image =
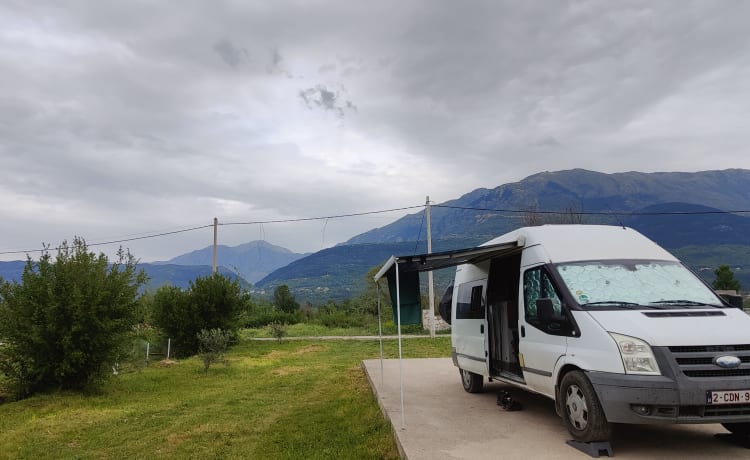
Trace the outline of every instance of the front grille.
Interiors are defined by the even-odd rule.
[[[706,406],[704,416],[707,417],[736,416],[745,415],[750,415],[750,404],[736,404],[738,405],[714,406]]]
[[[713,364],[713,357],[697,357],[693,358],[687,357],[680,357],[676,359],[678,364],[683,365],[704,365]],[[742,363],[750,363],[750,356],[745,356],[741,358]]]
[[[750,376],[750,344],[740,344],[738,345],[681,346],[668,347],[680,370],[686,376],[692,378],[737,378]],[[741,359],[741,365],[737,368],[730,369],[720,367],[713,362],[715,358],[727,355],[734,356]]]
[[[685,406],[679,407],[679,417],[688,418],[702,417],[700,418],[711,417],[744,416],[750,415],[750,404],[737,404],[733,405],[725,405]]]
[[[750,351],[750,344],[743,344],[741,345],[721,345],[699,346],[673,346],[669,347],[669,350],[674,353],[692,353],[715,352]]]
[[[717,370],[683,370],[684,374],[689,377],[705,378],[712,377],[729,377],[750,376],[750,368],[746,369],[723,369],[717,368]]]

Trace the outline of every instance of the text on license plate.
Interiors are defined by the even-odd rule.
[[[734,404],[750,403],[750,390],[730,390],[726,391],[706,391],[707,404],[711,405]]]

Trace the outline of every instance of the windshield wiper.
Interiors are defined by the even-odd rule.
[[[610,301],[604,301],[588,302],[581,305],[583,306],[606,305],[610,305],[624,308],[629,307],[640,307],[641,305],[637,303],[622,301],[608,300]]]
[[[722,307],[719,305],[706,303],[697,301],[682,299],[675,299],[671,300],[664,300],[649,302],[652,304],[663,304],[674,305],[681,306],[679,305],[692,306],[703,306],[718,307]]]

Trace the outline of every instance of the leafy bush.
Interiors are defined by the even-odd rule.
[[[272,336],[278,340],[278,342],[281,342],[283,338],[287,335],[287,331],[286,324],[276,321],[268,324]]]
[[[163,286],[156,291],[153,301],[153,320],[166,336],[173,339],[174,356],[183,357],[196,354],[199,350],[198,333],[204,329],[220,329],[234,336],[239,326],[240,315],[249,300],[247,294],[241,290],[238,282],[218,273],[205,277],[198,277],[186,291],[172,286]]]
[[[197,335],[199,346],[199,354],[204,364],[204,372],[207,373],[211,364],[215,362],[223,362],[227,365],[224,355],[232,338],[232,334],[228,331],[223,331],[217,328],[208,330],[203,328]]]
[[[22,282],[5,282],[0,285],[0,341],[5,342],[0,359],[0,368],[18,397],[24,397],[40,391],[58,388],[62,389],[79,390],[99,381],[108,375],[132,329],[136,319],[136,298],[139,287],[147,281],[143,271],[137,272],[135,259],[131,254],[120,249],[115,263],[110,265],[106,255],[90,253],[84,240],[76,237],[71,245],[64,241],[54,258],[45,250],[37,263],[28,258],[22,277]]]

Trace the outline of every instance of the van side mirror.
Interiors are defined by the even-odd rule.
[[[536,300],[537,316],[538,319],[541,324],[549,324],[553,320],[553,316],[554,312],[552,299],[548,298],[540,298]]]
[[[555,315],[554,310],[554,304],[551,298],[541,298],[536,300],[537,312],[537,318],[540,328],[552,334],[557,334],[564,333],[567,325],[565,318],[559,315]]]

